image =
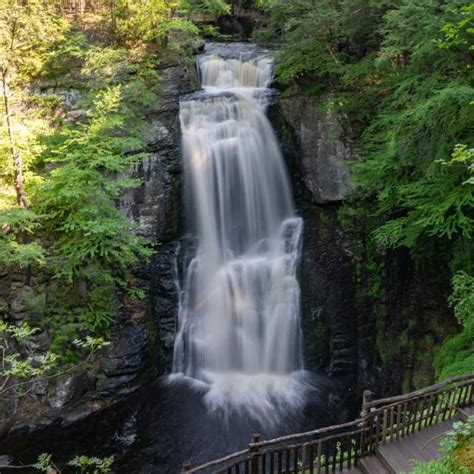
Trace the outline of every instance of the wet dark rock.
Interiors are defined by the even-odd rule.
[[[125,474],[133,473],[140,474],[175,474],[179,472],[183,463],[192,461],[194,465],[247,447],[252,432],[260,432],[263,439],[324,426],[336,421],[328,407],[331,399],[333,407],[338,406],[339,400],[335,395],[332,400],[328,393],[330,383],[323,377],[314,376],[314,385],[303,414],[286,419],[278,428],[271,428],[248,417],[242,417],[240,413],[230,413],[226,424],[220,412],[214,413],[209,411],[203,399],[204,393],[194,390],[186,383],[171,383],[163,378],[152,383],[121,401],[89,417],[82,412],[71,411],[67,418],[62,420],[51,418],[48,425],[26,427],[15,436],[4,439],[0,447],[1,452],[12,457],[15,462],[32,463],[42,451],[51,453],[56,463],[61,466],[78,452],[78,447],[89,456],[115,456],[114,472]]]
[[[76,121],[86,119],[87,115],[86,111],[82,109],[75,109],[68,112],[67,112],[66,116],[68,120],[73,122]]]
[[[7,466],[12,466],[14,465],[13,458],[10,457],[10,456],[2,455],[4,456],[0,456],[0,466],[4,467]]]
[[[341,420],[350,418],[358,404],[356,391],[358,363],[358,335],[356,304],[356,288],[354,282],[354,267],[351,253],[352,243],[341,225],[338,215],[339,206],[331,202],[342,200],[350,190],[350,185],[345,160],[351,158],[348,149],[330,133],[335,124],[334,118],[321,110],[321,99],[302,97],[281,98],[270,108],[270,116],[281,141],[281,147],[288,164],[296,197],[296,206],[304,221],[303,244],[298,278],[300,282],[304,346],[305,368],[315,371],[323,371],[332,377],[333,389],[329,393],[331,410],[341,415]]]
[[[47,332],[43,330],[43,332],[33,335],[28,341],[22,343],[21,345],[28,349],[31,352],[46,352],[50,347],[51,342],[51,338]]]
[[[104,373],[109,377],[116,377],[125,374],[133,374],[140,370],[143,365],[148,344],[148,336],[146,326],[142,324],[137,325],[129,325],[123,328],[119,339],[114,341],[113,350],[110,351],[102,366]]]
[[[129,170],[128,177],[140,180],[142,184],[137,188],[131,189],[124,193],[120,205],[121,209],[138,224],[140,233],[150,239],[162,241],[169,241],[177,237],[180,207],[180,136],[179,113],[179,99],[181,95],[193,91],[197,87],[196,80],[196,70],[194,64],[185,64],[181,63],[160,69],[160,74],[162,82],[159,96],[154,103],[144,111],[148,124],[148,130],[145,137],[145,152],[152,152],[149,156]]]
[[[137,381],[137,374],[132,372],[127,374],[112,376],[114,377],[108,377],[98,388],[96,396],[103,397],[123,397],[135,392],[140,388],[140,384],[136,383]]]
[[[146,134],[145,141],[147,148],[154,151],[158,151],[164,148],[171,147],[174,143],[173,136],[160,120],[152,121]]]
[[[167,298],[158,295],[155,299],[155,314],[159,316],[159,321],[160,339],[165,350],[171,352],[173,349],[176,330],[176,319],[175,315],[176,311],[176,302]]]
[[[354,374],[357,364],[357,331],[355,309],[355,290],[352,277],[352,264],[350,259],[341,255],[341,248],[344,244],[344,237],[338,236],[337,231],[339,225],[336,208],[323,208],[308,206],[302,201],[300,205],[305,225],[304,229],[302,253],[299,276],[301,290],[303,321],[303,330],[305,341],[305,355],[308,367],[312,370],[326,370],[330,375],[342,374]]]
[[[151,263],[152,272],[151,291],[151,304],[154,320],[158,327],[158,338],[162,360],[160,364],[161,370],[168,372],[171,370],[175,335],[176,334],[178,310],[178,297],[176,267],[176,260],[180,243],[176,240],[160,247],[160,251],[156,255]]]
[[[50,400],[50,405],[55,408],[60,408],[66,405],[77,401],[87,393],[95,388],[95,377],[85,371],[75,374],[68,374],[60,377],[57,383],[55,397]]]
[[[29,393],[34,397],[40,400],[43,400],[48,394],[48,380],[46,379],[41,379],[41,378],[37,380],[32,382],[32,386],[29,389]]]
[[[342,130],[335,115],[325,109],[330,96],[304,96],[294,90],[286,92],[269,110],[282,144],[282,148],[293,180],[298,209],[304,219],[305,225],[300,274],[306,365],[311,368],[320,368],[336,379],[345,378],[354,397],[359,397],[364,389],[372,389],[379,398],[428,385],[434,381],[433,364],[433,350],[447,334],[453,333],[453,318],[445,304],[450,284],[443,269],[446,263],[433,258],[427,268],[417,268],[406,248],[384,253],[386,276],[379,276],[379,297],[371,296],[370,288],[374,277],[364,263],[363,242],[356,240],[358,236],[343,227],[337,214],[340,203],[351,190],[346,161],[356,159],[352,154],[350,141],[344,140]]]
[[[175,220],[176,205],[173,201],[173,186],[172,177],[168,172],[162,155],[156,153],[147,157],[135,166],[131,172],[131,178],[140,179],[142,183],[138,188],[131,189],[125,193],[121,201],[121,207],[129,217],[137,223],[141,234],[151,239],[170,239],[176,231],[176,225],[173,225]]]
[[[175,333],[178,301],[174,274],[175,260],[181,217],[181,162],[179,112],[179,100],[182,95],[193,91],[197,87],[195,63],[179,63],[160,66],[159,73],[162,80],[160,93],[155,103],[145,110],[146,120],[150,124],[145,138],[146,151],[153,152],[140,163],[130,170],[129,177],[141,179],[141,187],[127,191],[122,198],[120,205],[127,215],[137,223],[141,234],[160,243],[145,273],[144,280],[149,296],[144,309],[148,319],[145,337],[143,328],[139,331],[144,344],[136,352],[130,347],[126,363],[120,365],[120,355],[107,363],[106,373],[113,376],[114,380],[108,380],[102,389],[109,393],[121,385],[121,390],[129,389],[134,382],[127,370],[134,370],[138,373],[140,367],[149,367],[148,374],[156,374],[170,370]],[[128,339],[129,333],[124,332],[124,338]]]

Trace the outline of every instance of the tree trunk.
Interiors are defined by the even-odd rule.
[[[17,197],[17,201],[19,205],[25,208],[28,208],[28,204],[23,183],[23,164],[21,156],[15,146],[14,138],[11,121],[7,73],[8,72],[3,68],[1,72],[2,76],[2,86],[5,110],[7,132],[10,146],[11,157],[14,163],[15,181],[15,185]]]
[[[116,30],[116,17],[115,0],[110,0],[110,6],[111,22],[111,26],[112,34],[115,38]]]

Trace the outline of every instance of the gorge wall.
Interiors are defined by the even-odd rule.
[[[407,253],[401,252],[386,255],[388,272],[381,284],[382,296],[375,298],[369,289],[370,271],[364,265],[363,243],[345,225],[339,214],[341,204],[351,191],[349,164],[356,159],[336,115],[326,109],[329,96],[307,97],[296,89],[275,100],[269,111],[288,163],[299,212],[304,220],[303,252],[299,272],[302,295],[302,310],[306,369],[325,373],[343,384],[344,390],[333,391],[331,403],[342,419],[350,418],[357,412],[362,389],[370,388],[380,397],[431,383],[434,377],[432,366],[433,351],[447,333],[453,330],[450,311],[445,304],[446,282],[438,278],[439,263],[434,260],[429,269],[416,269]],[[130,176],[142,180],[142,186],[126,193],[119,205],[139,226],[142,234],[156,241],[156,253],[149,264],[135,269],[136,284],[145,291],[145,300],[124,301],[111,335],[111,344],[92,377],[85,372],[63,376],[53,388],[38,384],[22,409],[3,421],[2,434],[20,435],[24,429],[33,430],[55,422],[72,423],[138,389],[158,376],[170,372],[175,334],[178,300],[175,284],[176,262],[188,244],[182,240],[180,136],[178,112],[180,96],[195,90],[197,86],[195,64],[188,60],[159,65],[162,87],[159,99],[143,112],[148,129],[145,150],[151,154],[144,161],[130,170]],[[21,322],[25,314],[42,305],[54,304],[57,295],[66,289],[60,282],[50,281],[46,275],[15,271],[0,273],[0,310],[4,319]],[[71,98],[80,96],[80,89],[64,88],[64,97],[68,98],[71,117],[82,115]],[[35,343],[48,348],[48,334],[36,336]],[[71,297],[81,288],[68,292]]]
[[[407,251],[386,252],[383,258],[388,272],[377,282],[378,288],[374,291],[375,272],[370,268],[365,250],[365,234],[353,230],[341,214],[342,205],[351,194],[350,163],[359,159],[352,151],[353,145],[344,133],[343,120],[330,110],[330,95],[308,96],[294,88],[286,91],[271,108],[271,115],[289,165],[297,198],[297,205],[305,223],[303,252],[300,270],[306,362],[310,370],[322,370],[332,377],[346,380],[348,390],[345,394],[350,407],[358,408],[363,389],[372,389],[379,398],[432,384],[435,376],[433,366],[434,352],[444,337],[454,331],[452,314],[445,302],[449,283],[440,276],[443,263],[434,257],[430,268],[417,268]]]
[[[156,69],[162,79],[158,100],[142,111],[146,130],[143,151],[149,156],[129,170],[129,177],[141,179],[141,186],[126,192],[119,204],[122,210],[138,224],[141,234],[155,242],[156,252],[150,263],[133,269],[134,284],[145,292],[145,299],[124,299],[112,328],[106,338],[112,343],[95,362],[93,367],[86,367],[61,376],[56,380],[37,382],[27,396],[13,402],[5,401],[1,406],[0,435],[14,437],[43,428],[55,423],[73,423],[135,391],[164,372],[169,365],[173,344],[177,298],[174,280],[174,261],[180,233],[180,159],[179,96],[194,91],[196,75],[193,59],[184,58],[160,62]],[[40,319],[46,308],[60,304],[63,298],[79,303],[86,288],[80,285],[72,286],[63,281],[54,280],[44,270],[13,270],[0,272],[0,314],[3,320],[20,324],[28,317],[29,321]],[[37,86],[39,93],[45,95],[56,94],[63,102],[66,115],[71,121],[83,117],[84,113],[80,108],[80,100],[87,85],[65,78],[51,84],[45,80]],[[36,351],[48,351],[53,341],[46,330],[33,337],[32,342]]]

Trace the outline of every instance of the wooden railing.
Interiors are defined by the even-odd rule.
[[[372,401],[368,398],[363,406],[363,422],[364,428],[362,440],[362,452],[371,453],[379,443],[384,444],[390,441],[397,440],[420,429],[453,417],[458,408],[469,406],[473,403],[474,374],[450,379],[436,385],[404,395]]]
[[[364,392],[361,418],[351,422],[303,433],[294,434],[261,442],[259,435],[253,435],[248,448],[244,450],[196,467],[189,465],[183,466],[183,472],[190,474],[218,473],[223,474],[265,474],[269,473],[290,474],[313,474],[332,473],[358,465],[359,459],[374,452],[378,445],[399,439],[425,427],[452,418],[457,411],[474,403],[474,374],[449,379],[443,382],[408,394],[372,401],[372,392]]]

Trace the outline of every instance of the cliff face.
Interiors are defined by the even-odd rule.
[[[110,334],[107,338],[111,343],[93,369],[81,370],[59,377],[56,383],[37,383],[29,395],[16,403],[1,407],[0,432],[8,436],[19,434],[27,425],[30,432],[45,426],[54,421],[61,420],[65,423],[76,421],[124,396],[129,394],[164,372],[170,365],[177,307],[177,296],[174,281],[174,260],[180,232],[180,150],[179,97],[194,90],[196,86],[196,73],[193,61],[182,60],[174,63],[160,65],[158,72],[162,79],[160,93],[155,103],[143,111],[144,121],[148,128],[143,151],[149,153],[148,158],[128,171],[129,177],[141,179],[141,186],[125,193],[119,204],[123,211],[138,224],[141,234],[155,242],[156,253],[150,262],[133,269],[134,284],[144,291],[146,297],[141,300],[123,300]],[[64,282],[53,280],[46,273],[16,270],[0,272],[0,312],[2,319],[20,324],[25,320],[41,316],[42,309],[48,305],[57,305],[61,298],[77,299],[78,305],[85,289],[79,285],[72,287]],[[78,86],[70,81],[62,85],[59,80],[52,89],[48,84],[40,85],[40,93],[47,95],[55,93],[63,99],[67,117],[72,120],[82,117],[83,113],[77,105],[83,94]],[[33,337],[33,343],[38,350],[49,350],[52,340],[46,331]]]
[[[328,109],[330,97],[307,96],[299,95],[297,89],[286,93],[284,97],[280,99],[279,106],[285,121],[292,132],[299,152],[294,158],[296,169],[304,185],[311,194],[313,201],[320,204],[338,202],[344,199],[352,190],[347,162],[354,159],[349,146],[343,142],[343,132],[335,113]]]
[[[175,280],[176,257],[180,246],[181,224],[181,136],[179,120],[179,100],[182,95],[193,92],[198,86],[195,65],[191,62],[174,64],[159,70],[162,81],[161,93],[157,101],[145,113],[149,128],[147,135],[147,148],[152,154],[130,172],[131,177],[140,179],[143,183],[140,187],[129,191],[122,199],[121,206],[125,213],[137,223],[142,234],[157,243],[156,252],[147,268],[140,269],[138,273],[143,272],[144,284],[147,291],[147,298],[144,302],[153,333],[153,338],[149,340],[147,350],[152,356],[152,363],[149,369],[154,376],[170,370],[171,365],[178,306],[178,298]]]
[[[322,370],[332,377],[345,379],[347,384],[347,401],[352,402],[359,397],[365,388],[372,389],[379,396],[399,393],[403,390],[415,389],[434,381],[434,374],[432,366],[434,351],[444,336],[453,330],[452,317],[446,303],[447,284],[440,276],[443,264],[434,259],[430,268],[417,268],[408,253],[402,251],[387,253],[383,258],[386,271],[379,283],[378,296],[372,291],[373,275],[366,264],[367,256],[364,252],[364,235],[346,228],[338,212],[351,190],[349,162],[358,159],[351,151],[351,143],[344,140],[344,131],[337,116],[328,110],[330,96],[305,96],[294,89],[285,93],[271,108],[270,114],[287,160],[295,191],[297,207],[305,222],[303,249],[300,271],[305,352],[307,369]]]

